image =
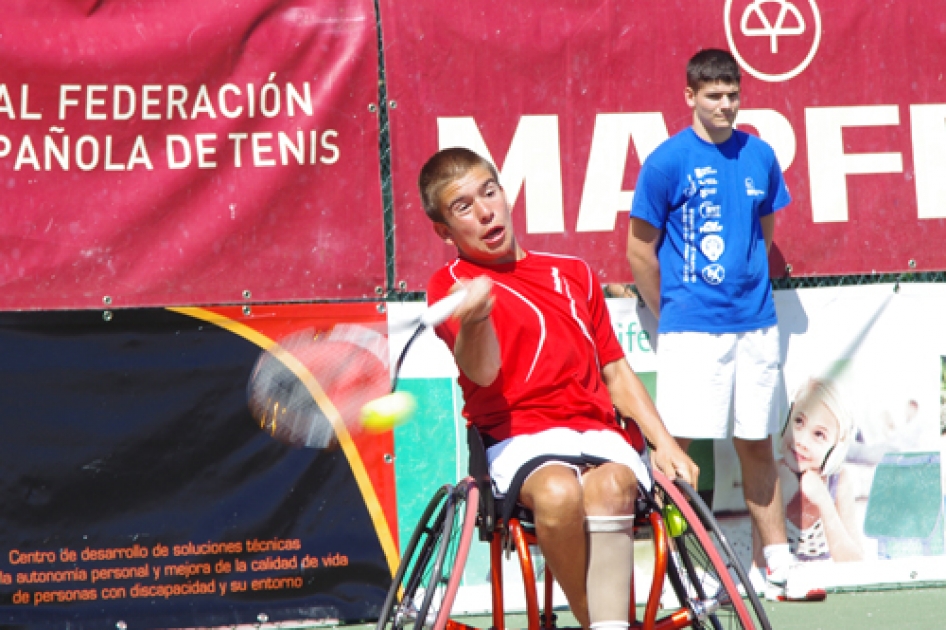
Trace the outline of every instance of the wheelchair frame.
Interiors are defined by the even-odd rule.
[[[505,517],[496,517],[500,503],[493,496],[485,462],[485,451],[478,433],[471,427],[469,433],[471,475],[454,486],[444,485],[435,492],[407,545],[378,619],[377,630],[395,630],[431,628],[435,630],[477,630],[449,617],[475,530],[479,530],[479,540],[489,542],[493,630],[505,630],[502,555],[508,549],[516,550],[524,585],[528,630],[550,630],[556,627],[552,596],[554,579],[547,566],[544,571],[544,605],[540,610],[535,567],[529,545],[537,544],[526,508],[506,506]],[[733,550],[709,510],[692,487],[681,481],[672,483],[655,468],[653,491],[640,491],[635,521],[635,536],[647,533],[654,543],[654,571],[648,598],[640,619],[633,598],[629,613],[630,629],[667,630],[690,627],[694,628],[772,630],[763,608]],[[670,535],[663,516],[670,505],[677,509],[683,520],[682,530]],[[666,579],[676,598],[676,605],[661,612],[661,600]]]

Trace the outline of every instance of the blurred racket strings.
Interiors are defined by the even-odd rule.
[[[261,428],[278,440],[292,445],[313,448],[326,448],[332,444],[338,432],[357,428],[361,408],[367,403],[391,391],[387,338],[377,331],[359,325],[339,324],[327,333],[318,334],[314,329],[307,329],[290,334],[260,355],[249,380],[247,394],[250,412]]]
[[[362,411],[366,404],[391,394],[397,383],[398,373],[409,349],[424,331],[446,320],[466,297],[466,290],[459,290],[427,308],[419,317],[395,329],[417,326],[397,358],[395,372],[391,375],[388,338],[376,330],[357,324],[338,324],[329,332],[318,335],[313,328],[299,331],[282,338],[269,349],[262,352],[251,374],[247,388],[248,405],[252,415],[262,429],[278,440],[292,445],[326,449],[341,434],[361,431]]]

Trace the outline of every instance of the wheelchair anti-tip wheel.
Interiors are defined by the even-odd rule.
[[[396,574],[381,611],[376,630],[394,630],[431,628],[441,630],[446,626],[459,585],[474,531],[479,499],[478,489],[472,479],[465,479],[453,487],[448,484],[438,489],[428,504],[403,554]]]
[[[744,570],[728,541],[722,533],[712,513],[692,487],[681,481],[673,483],[655,469],[655,498],[665,512],[670,511],[682,517],[682,522],[673,527],[670,558],[667,577],[678,601],[690,609],[695,618],[694,628],[765,630],[772,630],[760,601],[752,588]]]

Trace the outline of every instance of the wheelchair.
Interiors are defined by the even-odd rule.
[[[474,535],[490,545],[490,570],[492,605],[492,630],[506,630],[503,585],[503,551],[516,550],[525,593],[527,630],[553,630],[556,620],[553,610],[553,577],[547,566],[544,571],[544,607],[539,608],[536,569],[529,546],[537,544],[529,511],[515,502],[518,485],[531,469],[549,459],[570,461],[561,457],[543,457],[529,463],[518,472],[505,499],[494,498],[482,438],[472,426],[467,430],[470,449],[470,476],[453,485],[447,484],[435,491],[406,547],[378,619],[376,630],[476,630],[450,615]],[[729,542],[723,534],[709,509],[693,488],[681,480],[673,483],[653,468],[654,486],[650,492],[640,488],[634,527],[635,539],[652,540],[654,548],[654,570],[647,600],[641,612],[631,597],[630,629],[669,630],[678,628],[772,630],[763,608]]]

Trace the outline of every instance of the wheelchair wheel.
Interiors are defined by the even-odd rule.
[[[439,630],[446,628],[463,573],[470,547],[474,537],[479,506],[479,491],[476,482],[471,478],[466,478],[454,487],[453,498],[455,505],[453,526],[444,546],[445,557],[440,574],[440,584],[437,589],[428,592],[428,598],[433,596],[429,610],[436,610],[437,614],[433,628]]]
[[[448,522],[452,525],[452,518],[448,520],[448,512],[453,513],[452,488],[448,483],[437,490],[426,507],[404,551],[382,609],[376,626],[377,630],[393,629],[402,630],[427,615],[420,616],[419,606],[423,601],[417,601],[418,591],[436,563],[437,548]]]
[[[442,630],[446,624],[459,584],[474,529],[478,500],[478,493],[474,483],[464,480],[454,488],[447,484],[436,491],[424,512],[404,552],[376,626],[377,630],[395,630],[431,628]]]
[[[772,630],[760,601],[752,588],[743,568],[728,541],[722,533],[712,514],[695,490],[684,482],[671,483],[656,469],[654,496],[662,507],[674,506],[683,517],[685,524],[672,538],[670,561],[668,565],[668,579],[677,598],[695,617],[693,628],[764,630]],[[739,591],[740,584],[746,595],[745,601]]]

